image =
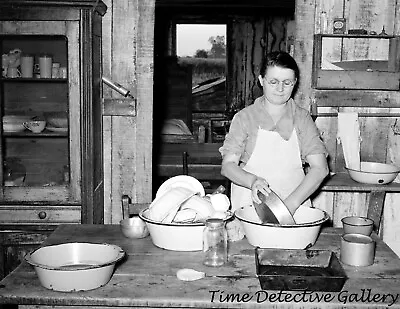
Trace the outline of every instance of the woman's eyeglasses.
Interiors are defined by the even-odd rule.
[[[296,80],[287,79],[282,81],[280,81],[276,79],[269,79],[271,80],[266,80],[268,84],[274,87],[278,87],[282,82],[284,88],[286,88],[293,87],[296,81]]]

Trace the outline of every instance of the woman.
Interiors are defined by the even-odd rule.
[[[284,202],[293,215],[300,205],[312,206],[309,197],[319,186],[329,172],[326,159],[327,151],[319,136],[319,132],[308,111],[297,105],[291,97],[299,78],[299,70],[295,61],[287,52],[272,52],[265,57],[258,77],[263,89],[263,96],[257,98],[253,104],[238,112],[234,117],[223,145],[220,149],[223,159],[222,163],[221,174],[232,181],[231,200],[233,209],[256,202],[261,203],[257,195],[259,191],[266,194],[272,189]],[[306,161],[310,166],[306,176],[302,167]]]

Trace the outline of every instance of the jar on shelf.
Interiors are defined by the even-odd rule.
[[[324,34],[328,33],[328,20],[326,11],[322,11],[320,15],[320,29],[322,34]]]

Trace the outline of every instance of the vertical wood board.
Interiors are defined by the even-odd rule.
[[[153,124],[153,102],[154,48],[154,33],[155,11],[155,0],[150,1],[139,1],[139,12],[137,28],[139,31],[137,35],[137,98],[138,108],[141,112],[137,114],[137,134],[136,138],[137,142],[136,149],[136,171],[135,186],[136,194],[132,197],[132,201],[138,203],[149,203],[152,199],[152,169],[153,155],[152,151],[153,147]]]
[[[299,83],[299,87],[295,97],[296,102],[301,106],[309,110],[311,103],[311,87],[312,71],[313,37],[315,22],[315,7],[316,3],[315,0],[306,0],[304,1],[296,1],[295,14],[296,18],[296,32],[294,46],[294,57],[298,64],[301,76]]]

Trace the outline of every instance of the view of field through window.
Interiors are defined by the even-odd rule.
[[[215,25],[211,24],[177,24],[177,28],[176,38],[177,46],[176,46],[178,62],[180,65],[190,67],[192,74],[192,93],[191,104],[193,133],[196,139],[211,142],[218,142],[222,141],[227,131],[228,126],[228,121],[225,116],[226,106],[226,71],[227,61],[226,38],[226,24]],[[198,138],[198,132],[201,127],[206,128],[208,138]]]
[[[206,83],[213,80],[225,78],[226,66],[226,25],[194,24],[177,24],[177,55],[180,64],[190,65],[192,68],[192,86],[195,87],[200,84]]]

